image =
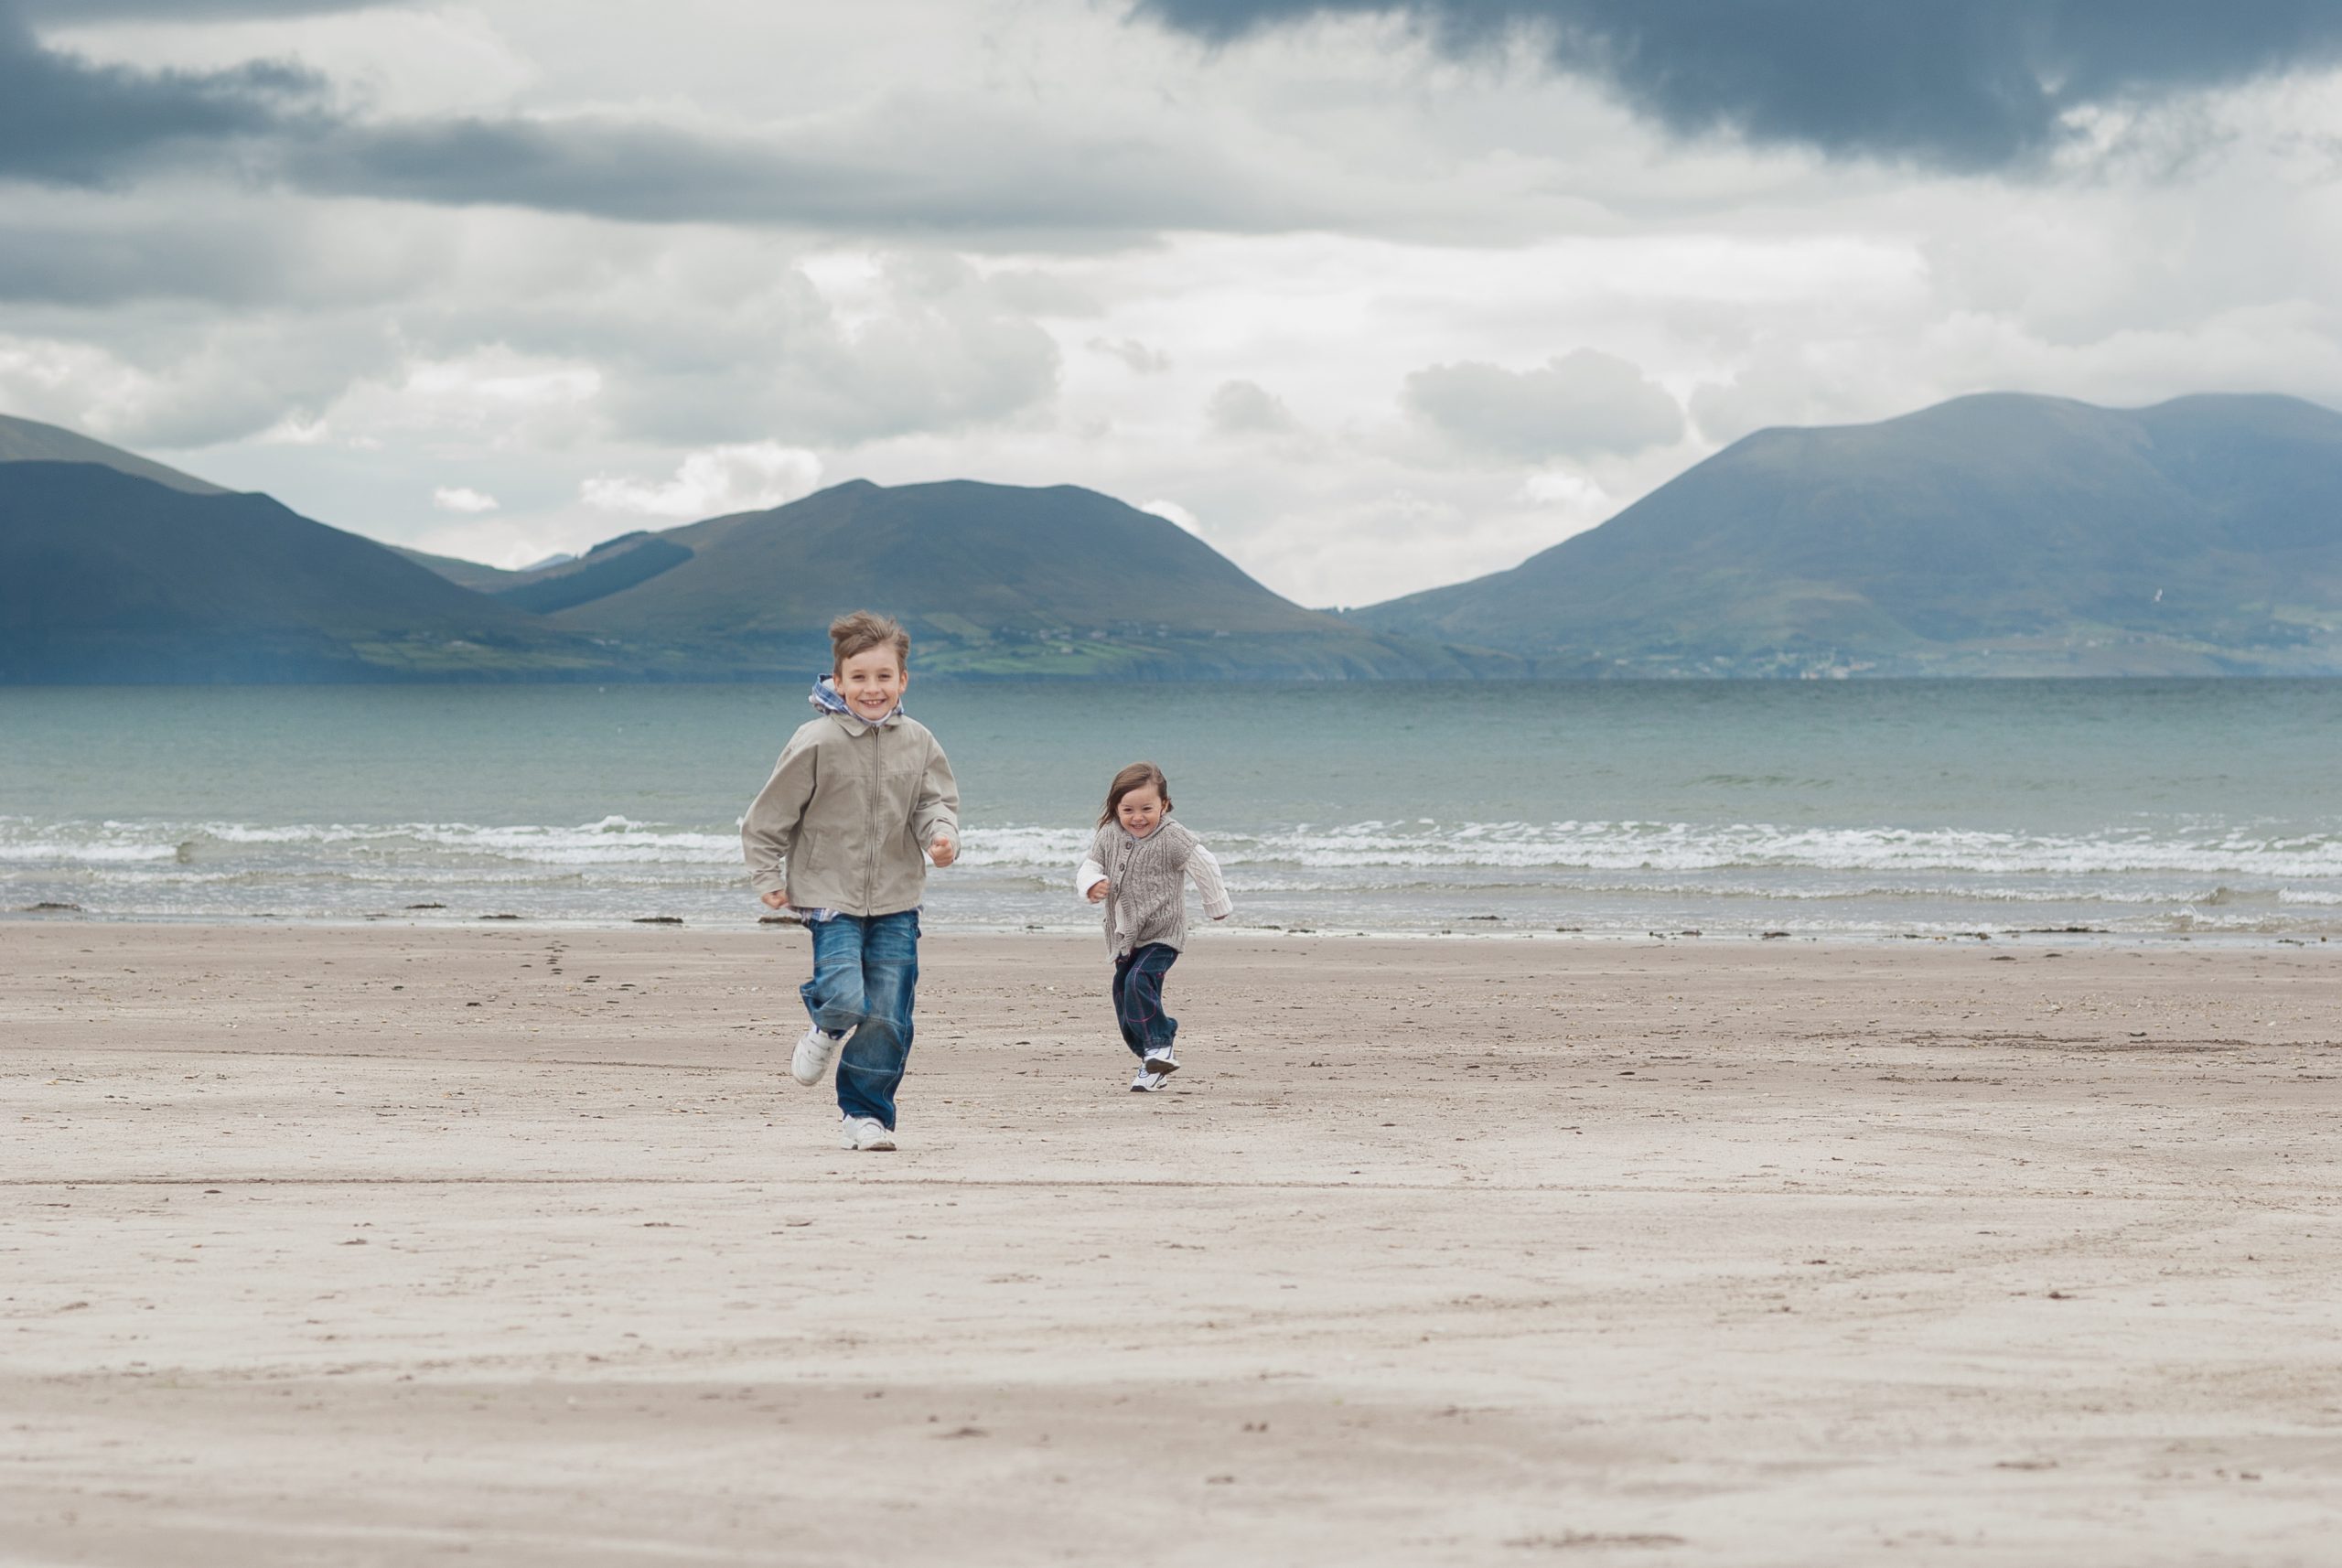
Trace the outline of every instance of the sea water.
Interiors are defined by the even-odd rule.
[[[1145,757],[1167,770],[1178,816],[1219,854],[1244,925],[1303,930],[1477,934],[1945,935],[2083,928],[2121,936],[2226,933],[2310,941],[2342,929],[2342,681],[1944,682],[1108,685],[914,683],[908,705],[946,745],[964,792],[962,862],[929,880],[930,926],[1088,929],[1069,885],[1117,767]],[[788,735],[810,714],[801,685],[0,689],[0,913],[69,905],[93,918],[625,921],[658,918],[746,927],[759,917],[742,874],[736,824]]]

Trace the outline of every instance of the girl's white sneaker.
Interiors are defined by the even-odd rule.
[[[894,1151],[897,1146],[893,1134],[876,1117],[842,1117],[841,1128],[843,1148],[859,1152],[880,1152]]]
[[[1144,1065],[1146,1070],[1165,1076],[1178,1070],[1178,1065],[1174,1058],[1172,1047],[1166,1047],[1147,1051],[1144,1058]]]
[[[818,1083],[827,1069],[844,1036],[826,1033],[817,1026],[810,1026],[796,1045],[792,1055],[791,1076],[801,1085],[810,1087]]]
[[[1138,1071],[1130,1087],[1133,1092],[1151,1092],[1161,1089],[1167,1080],[1166,1073],[1143,1067]]]

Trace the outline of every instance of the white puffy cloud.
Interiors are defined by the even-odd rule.
[[[468,514],[476,514],[498,510],[500,505],[494,496],[467,487],[438,487],[433,491],[433,504],[442,510]]]
[[[1551,507],[1596,521],[1611,506],[1611,499],[1601,487],[1581,475],[1566,469],[1550,469],[1531,473],[1521,483],[1519,499],[1531,505]]]
[[[381,366],[391,355],[377,328],[363,322],[306,323],[287,317],[246,321],[226,317],[193,320],[177,312],[131,311],[107,333],[81,335],[66,328],[31,337],[0,332],[0,408],[69,425],[108,441],[142,448],[200,448],[313,420],[351,376]]]
[[[1189,533],[1201,537],[1203,530],[1199,521],[1192,510],[1176,501],[1165,499],[1158,499],[1144,502],[1138,510],[1164,518]]]
[[[736,512],[769,509],[803,497],[819,487],[822,461],[813,452],[767,442],[720,446],[686,455],[670,479],[656,482],[599,475],[587,478],[581,487],[582,499],[596,509],[682,521],[693,521]]]

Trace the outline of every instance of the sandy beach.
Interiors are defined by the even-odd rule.
[[[2330,1563],[2342,1534],[2342,1189],[2334,1161],[2342,1001],[2332,948],[1937,943],[1341,940],[1211,932],[1172,975],[1187,1068],[1160,1096],[1130,1095],[1094,939],[930,934],[897,1154],[838,1150],[830,1096],[787,1080],[804,939],[791,929],[202,926],[1,923],[0,1562],[10,1564],[1261,1563]]]

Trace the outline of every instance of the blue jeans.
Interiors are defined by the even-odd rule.
[[[1164,978],[1178,956],[1178,949],[1151,942],[1116,959],[1112,988],[1118,1023],[1127,1047],[1143,1059],[1148,1050],[1171,1048],[1179,1025],[1163,1010],[1162,989]]]
[[[813,1024],[832,1033],[846,1035],[836,1073],[837,1101],[845,1116],[876,1118],[891,1131],[896,1123],[895,1092],[901,1080],[912,1042],[919,923],[917,910],[865,918],[842,914],[811,926],[814,974],[800,990]]]

